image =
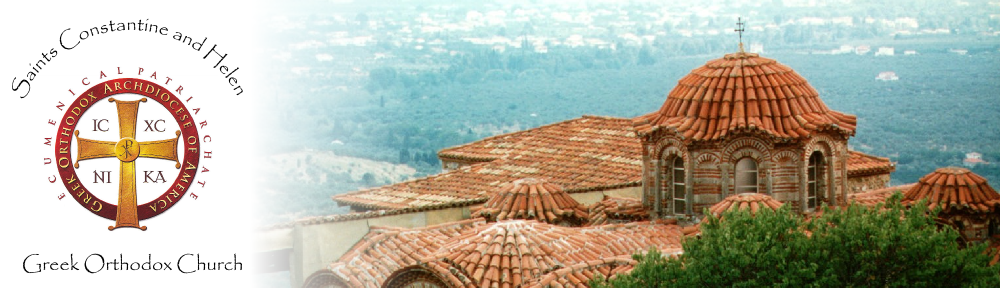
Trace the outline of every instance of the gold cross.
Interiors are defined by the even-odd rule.
[[[122,227],[133,227],[145,231],[147,226],[139,226],[137,211],[135,168],[135,160],[140,157],[171,160],[176,162],[175,168],[180,169],[177,152],[177,144],[181,132],[177,129],[176,138],[164,140],[140,142],[135,139],[138,107],[140,102],[147,102],[146,98],[134,101],[120,101],[110,97],[108,101],[116,103],[119,122],[120,140],[116,142],[85,139],[79,136],[79,129],[73,133],[77,137],[78,153],[74,167],[79,169],[79,161],[91,159],[115,157],[120,160],[119,195],[115,225],[107,228],[111,230]]]

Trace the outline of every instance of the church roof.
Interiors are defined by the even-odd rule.
[[[524,178],[540,178],[562,187],[566,193],[572,193],[640,186],[642,170],[640,144],[633,131],[628,119],[610,117],[585,116],[578,118],[518,132],[495,136],[471,143],[442,150],[440,157],[447,159],[459,159],[470,162],[487,161],[424,178],[333,196],[334,200],[342,204],[352,205],[374,209],[395,209],[433,205],[462,206],[485,202],[500,185]]]
[[[995,211],[1000,205],[1000,195],[988,184],[986,179],[964,168],[952,167],[944,167],[922,177],[919,182],[904,193],[903,204],[911,204],[924,199],[928,199],[928,204],[931,209],[940,206],[946,212],[951,210],[966,209],[972,212],[985,213]]]
[[[557,224],[564,221],[579,224],[587,218],[587,212],[583,206],[564,192],[562,188],[543,179],[525,178],[502,185],[498,190],[479,210],[474,213],[472,217],[483,217],[490,221],[498,221],[516,219],[533,219],[552,224]]]
[[[641,146],[630,124],[631,120],[623,118],[585,115],[578,118],[511,133],[493,136],[477,141],[441,150],[438,154],[441,158],[477,162],[491,161],[504,158],[557,158],[570,156],[579,153],[581,160],[588,158],[592,161],[609,161],[641,165]]]
[[[644,208],[640,199],[621,197],[614,197],[605,195],[602,201],[597,202],[588,207],[588,216],[589,218],[588,225],[599,225],[613,223],[617,220],[625,222],[648,220],[650,215],[648,211]]]
[[[526,287],[588,287],[589,281],[599,275],[605,279],[609,279],[618,274],[628,274],[637,265],[637,261],[628,256],[617,256],[593,261],[578,263],[571,266],[558,269],[548,273],[527,283]]]
[[[849,151],[850,154],[848,160],[848,176],[861,176],[891,173],[895,171],[895,163],[890,161],[888,158],[874,156],[855,151]]]
[[[739,210],[748,211],[752,214],[754,214],[761,209],[769,209],[773,211],[776,210],[784,204],[767,195],[758,193],[742,193],[729,196],[709,208],[710,213],[716,217],[721,217],[725,211],[734,210]]]
[[[568,193],[573,193],[641,186],[642,156],[640,139],[634,136],[635,132],[630,119],[598,116],[584,116],[578,118],[517,132],[489,137],[479,141],[444,149],[438,154],[442,159],[460,161],[473,164],[439,174],[389,185],[336,195],[331,198],[342,205],[351,205],[373,209],[395,209],[429,207],[440,208],[466,206],[486,202],[491,194],[502,184],[525,178],[542,178],[561,187]],[[848,167],[848,175],[852,176],[879,171],[891,171],[895,165],[886,158],[876,157],[859,152],[851,152]]]
[[[649,222],[642,222],[614,225],[606,225],[582,228],[563,227],[535,221],[521,220],[513,220],[482,224],[467,228],[459,235],[448,240],[432,255],[424,258],[417,264],[447,284],[456,287],[464,287],[470,284],[476,287],[520,287],[536,279],[547,277],[549,273],[570,267],[570,271],[558,272],[551,278],[557,278],[567,275],[596,275],[592,271],[623,264],[621,258],[646,251],[654,247],[666,253],[678,253],[681,248],[680,240],[683,236],[680,226]],[[576,279],[586,283],[589,279]]]
[[[708,61],[705,65],[692,70],[690,74],[681,79],[658,111],[633,119],[638,135],[646,135],[660,129],[671,129],[684,138],[700,141],[718,140],[733,132],[742,131],[758,131],[781,140],[789,140],[805,138],[816,132],[828,130],[847,135],[854,135],[856,126],[856,117],[829,109],[821,100],[817,91],[802,77],[792,69],[772,59],[761,57],[757,54],[740,52],[726,55],[722,58]]]
[[[859,193],[849,194],[848,197],[849,201],[853,203],[857,203],[864,206],[874,206],[883,203],[891,196],[898,191],[902,193],[907,191],[917,183],[911,183],[902,185],[883,188],[871,190]]]
[[[413,229],[405,228],[383,227],[374,228],[337,261],[329,265],[328,269],[343,283],[348,283],[352,287],[378,287],[390,274],[399,269],[411,265],[416,264],[418,259],[430,255],[451,239],[460,235],[466,228],[485,223],[481,218],[461,221]]]

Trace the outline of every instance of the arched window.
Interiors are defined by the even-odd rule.
[[[449,286],[435,274],[423,269],[403,268],[408,270],[398,271],[389,276],[382,287],[418,288],[441,288]]]
[[[806,209],[809,210],[815,209],[819,204],[823,194],[824,172],[822,153],[816,151],[810,157],[808,163],[807,174]]]
[[[687,201],[685,185],[685,174],[684,165],[682,157],[674,157],[672,164],[672,173],[671,190],[673,197],[673,209],[675,214],[687,214]]]
[[[735,176],[735,194],[746,193],[756,193],[758,190],[758,170],[756,161],[749,157],[744,157],[739,160],[736,165]]]
[[[1000,220],[996,219],[992,219],[989,221],[988,228],[988,235],[989,237],[993,237],[999,235],[1000,235]]]

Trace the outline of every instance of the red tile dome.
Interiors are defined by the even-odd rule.
[[[448,240],[431,256],[422,258],[416,268],[427,271],[449,287],[525,287],[531,281],[545,277],[547,273],[563,268],[572,267],[587,270],[582,266],[569,266],[581,263],[595,267],[604,266],[611,257],[627,257],[655,248],[666,253],[675,254],[681,252],[682,228],[676,225],[651,222],[638,222],[595,226],[584,228],[564,227],[531,220],[508,220],[483,224],[467,229],[461,234]],[[580,283],[587,283],[588,279],[581,279]],[[391,275],[386,283],[394,281]]]
[[[772,59],[761,57],[754,53],[739,52],[726,55],[722,58],[709,61],[680,80],[660,109],[652,113],[634,118],[634,124],[639,135],[645,135],[660,129],[672,129],[685,138],[700,141],[717,140],[739,130],[758,131],[783,140],[802,139],[817,131],[830,130],[849,136],[854,134],[856,126],[856,117],[829,109],[821,100],[817,91],[802,77],[792,69]]]
[[[501,186],[498,190],[483,206],[480,210],[474,213],[472,217],[483,217],[491,221],[499,221],[517,219],[533,219],[552,224],[556,224],[566,221],[576,224],[584,222],[587,217],[587,212],[584,206],[573,199],[559,186],[538,178],[524,178]]]
[[[904,193],[903,204],[912,204],[924,199],[928,199],[928,205],[932,209],[940,205],[945,212],[958,209],[968,209],[974,212],[987,213],[993,211],[1000,206],[1000,195],[988,184],[986,179],[964,168],[954,167],[944,167],[936,170],[920,179],[918,183]]]
[[[779,209],[783,204],[782,202],[778,201],[767,195],[756,193],[742,193],[740,194],[732,195],[725,198],[723,200],[709,208],[710,213],[716,217],[721,217],[724,212],[731,210],[749,211],[753,216],[758,211],[765,208],[773,211]]]

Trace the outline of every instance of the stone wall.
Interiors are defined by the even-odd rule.
[[[875,175],[871,175],[848,177],[848,193],[851,194],[863,192],[865,191],[888,187],[890,180],[890,174],[879,174]]]

